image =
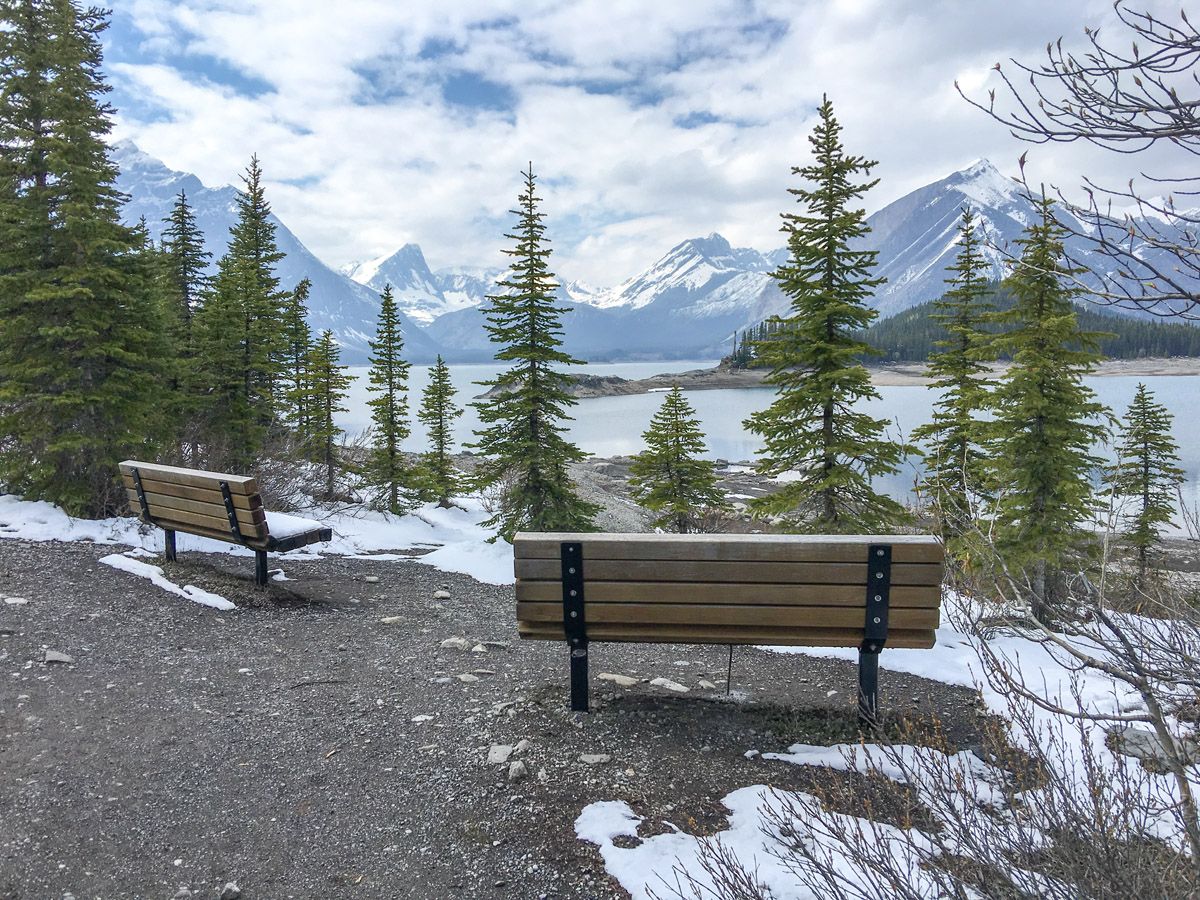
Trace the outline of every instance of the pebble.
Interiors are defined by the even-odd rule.
[[[236,882],[227,882],[222,889],[220,896],[220,900],[240,900],[242,893]]]
[[[511,762],[508,769],[507,778],[509,782],[516,782],[524,779],[528,774],[528,770],[526,764],[520,760]]]
[[[610,681],[622,687],[627,688],[631,687],[639,683],[639,679],[625,675],[610,673],[600,673],[597,677],[601,680]]]
[[[443,589],[435,591],[433,595],[433,599],[438,600],[446,600],[451,599],[451,594]]]
[[[462,650],[464,651],[472,649],[473,645],[471,641],[463,637],[451,637],[441,641],[439,646],[443,649]]]
[[[483,653],[487,652],[487,648],[483,643],[478,643],[471,647],[471,652],[478,653]]]
[[[579,760],[588,765],[598,765],[607,763],[611,761],[611,754],[581,754]]]
[[[698,681],[698,685],[701,689],[712,690],[716,689],[716,685],[712,682],[703,678]]]
[[[489,749],[487,759],[488,765],[502,765],[508,763],[514,749],[512,745],[492,745]]]
[[[468,673],[466,673],[457,675],[457,680],[464,683],[472,683],[477,682],[480,680],[478,676]]]
[[[365,583],[372,584],[378,583],[380,580],[378,576],[371,575],[367,575],[363,579]]]
[[[53,664],[74,664],[75,660],[73,656],[54,650],[46,650],[44,654],[44,664],[48,665]]]
[[[526,739],[521,739],[515,746],[513,751],[517,754],[522,754],[530,748],[531,742]]]
[[[181,886],[171,899],[174,900],[186,900],[189,898],[193,897],[193,893],[185,886]]]
[[[10,605],[24,605],[29,602],[27,598],[19,597],[5,597],[4,600],[5,604]]]
[[[538,781],[544,784],[549,781],[549,775],[546,769],[543,767],[538,769],[537,777]]]
[[[426,714],[415,716],[410,721],[414,723],[423,723],[431,720],[435,718],[435,716]]]
[[[670,691],[680,693],[685,693],[689,692],[689,688],[672,680],[662,677],[658,677],[650,681],[651,685],[657,686]]]
[[[406,620],[401,616],[389,616],[381,618],[381,623],[387,625],[401,624]]]
[[[752,749],[747,751],[743,754],[745,759],[752,759],[756,758],[760,756],[760,752],[756,749]]]

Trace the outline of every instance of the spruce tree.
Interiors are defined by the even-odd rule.
[[[410,433],[407,398],[407,381],[410,364],[403,359],[404,336],[391,286],[387,283],[382,293],[376,338],[370,343],[371,355],[368,391],[375,395],[368,403],[372,412],[372,443],[365,470],[365,483],[374,489],[376,501],[393,514],[399,514],[414,499],[404,485],[412,477],[400,447]]]
[[[451,506],[451,498],[459,491],[459,479],[451,457],[453,450],[453,423],[464,411],[452,402],[456,392],[451,380],[449,369],[440,355],[430,373],[430,379],[422,394],[422,402],[417,414],[427,431],[429,448],[421,457],[421,472],[422,488],[427,497],[445,508]]]
[[[634,457],[630,472],[634,497],[640,505],[658,514],[652,525],[682,533],[697,531],[706,513],[728,509],[727,501],[717,485],[718,480],[713,462],[700,457],[705,451],[705,440],[694,411],[677,384],[666,396],[662,405],[652,418],[649,429],[643,433],[647,448]]]
[[[245,189],[238,196],[238,219],[230,231],[230,243],[196,321],[198,364],[206,388],[203,403],[208,444],[218,457],[208,464],[232,469],[236,472],[250,472],[258,461],[274,418],[281,340],[281,309],[287,294],[280,291],[275,266],[283,258],[275,239],[276,228],[267,202],[258,159],[254,155],[243,178]]]
[[[809,139],[814,151],[814,163],[791,170],[814,186],[788,189],[803,207],[801,214],[783,213],[783,230],[788,236],[789,259],[773,274],[783,292],[791,298],[790,311],[755,350],[770,372],[765,380],[779,391],[770,407],[747,418],[746,427],[763,438],[765,445],[756,468],[771,477],[792,470],[800,474],[773,494],[751,502],[755,514],[781,516],[790,528],[819,532],[851,533],[880,531],[905,519],[905,511],[897,502],[872,490],[871,478],[895,472],[906,448],[883,437],[887,422],[854,410],[854,404],[878,396],[860,359],[873,352],[856,334],[878,316],[864,304],[883,280],[870,275],[877,253],[857,248],[869,232],[864,211],[852,205],[878,181],[854,182],[855,175],[868,175],[875,162],[845,153],[831,103],[825,98],[819,110],[820,119]]]
[[[338,456],[338,439],[343,430],[335,424],[335,414],[346,411],[343,405],[351,380],[340,363],[340,352],[330,330],[325,330],[310,351],[307,367],[311,396],[310,445],[315,452],[315,460],[323,467],[325,475],[325,497],[330,500],[335,496],[337,474],[341,466]]]
[[[312,282],[304,277],[288,295],[283,307],[281,319],[279,374],[280,383],[279,406],[284,422],[291,427],[295,438],[303,449],[307,444],[309,428],[309,404],[310,394],[307,383],[307,364],[313,341],[310,327],[307,321],[307,304]]]
[[[1176,492],[1184,477],[1184,472],[1178,465],[1178,447],[1171,434],[1173,418],[1165,406],[1157,402],[1145,384],[1139,383],[1134,397],[1122,421],[1117,441],[1119,461],[1107,470],[1107,480],[1116,500],[1125,501],[1122,518],[1127,539],[1136,552],[1138,569],[1135,586],[1140,589],[1146,582],[1152,554],[1161,544],[1160,529],[1173,521]]]
[[[163,323],[142,238],[119,220],[125,197],[114,187],[117,174],[105,144],[113,110],[104,98],[110,89],[103,79],[101,36],[108,25],[104,10],[80,9],[68,0],[28,0],[0,5],[0,436],[0,481],[7,490],[58,503],[72,514],[105,516],[125,506],[115,464],[126,456],[151,455],[165,425],[159,407]]]
[[[494,358],[512,366],[493,380],[481,383],[492,391],[489,399],[475,404],[484,427],[473,445],[484,457],[476,472],[479,487],[502,486],[497,512],[484,524],[498,529],[499,536],[509,541],[517,531],[590,531],[599,507],[580,498],[571,483],[567,465],[587,456],[564,437],[567,410],[577,402],[566,390],[566,374],[553,367],[584,364],[562,350],[561,315],[568,310],[555,304],[556,284],[548,266],[549,248],[531,163],[515,210],[510,211],[518,218],[514,233],[505,235],[515,246],[504,252],[513,259],[508,274],[497,283],[500,292],[488,296],[484,311],[490,340],[499,346]]]
[[[995,338],[995,349],[1013,360],[993,393],[994,420],[989,444],[997,546],[1010,569],[1026,574],[1031,596],[1031,612],[1039,621],[1050,622],[1062,593],[1066,570],[1089,545],[1083,529],[1097,510],[1091,478],[1100,461],[1092,452],[1092,445],[1107,435],[1099,419],[1106,411],[1083,381],[1100,357],[1096,349],[1098,335],[1079,330],[1072,298],[1078,292],[1068,284],[1078,272],[1064,266],[1062,239],[1065,232],[1053,217],[1053,202],[1042,197],[1034,220],[1018,243],[1022,253],[1007,281],[1015,306],[992,317],[1007,330]]]
[[[982,329],[991,306],[985,301],[992,289],[986,277],[990,267],[981,252],[974,213],[968,206],[963,212],[959,230],[959,249],[955,262],[946,270],[953,274],[945,281],[950,287],[941,299],[935,301],[933,319],[944,329],[945,337],[934,344],[938,349],[931,355],[928,370],[933,379],[932,387],[942,392],[934,403],[932,420],[912,433],[926,446],[926,472],[920,487],[930,500],[948,551],[961,557],[966,551],[961,537],[972,516],[972,495],[979,495],[984,489],[985,460],[981,414],[987,406],[990,383],[986,362],[993,357],[992,336]]]

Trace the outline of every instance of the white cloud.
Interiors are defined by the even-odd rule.
[[[421,244],[432,265],[494,265],[526,160],[540,173],[560,277],[613,285],[685,237],[719,230],[736,243],[768,249],[779,245],[778,213],[789,204],[790,167],[805,162],[814,108],[823,92],[833,98],[849,151],[878,159],[882,183],[867,200],[872,209],[986,155],[1008,172],[1024,147],[954,93],[955,78],[977,95],[995,81],[986,74],[992,63],[1013,56],[1033,62],[1048,40],[1112,18],[1107,0],[1055,5],[1023,0],[985,7],[948,0],[929,2],[746,0],[531,2],[469,0],[435,5],[366,0],[329,4],[291,0],[133,0],[127,13],[139,36],[109,68],[123,94],[137,99],[120,112],[118,132],[175,168],[194,172],[208,183],[233,182],[253,151],[261,156],[275,210],[313,251],[332,264],[377,256],[411,240]],[[1077,146],[1032,149],[1031,172],[1048,180],[1074,185],[1083,171],[1123,182],[1129,161]],[[452,72],[470,71],[511,91],[512,109],[467,109],[444,100],[440,82]],[[700,113],[718,120],[686,129],[676,121]],[[622,91],[590,94],[585,86],[625,84]],[[1187,164],[1159,155],[1167,169]]]

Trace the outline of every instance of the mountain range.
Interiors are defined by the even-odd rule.
[[[612,288],[599,288],[566,280],[557,293],[568,313],[563,318],[565,349],[577,356],[594,361],[624,359],[707,358],[727,353],[734,333],[787,309],[788,300],[770,275],[788,255],[784,247],[767,252],[733,246],[716,233],[679,242],[651,266]],[[331,328],[342,347],[344,362],[364,363],[375,328],[379,292],[390,283],[404,317],[407,355],[415,362],[426,362],[439,352],[453,362],[484,361],[493,358],[480,307],[504,270],[463,266],[432,271],[418,245],[409,243],[389,255],[334,271],[313,255],[283,222],[275,218],[280,249],[288,254],[277,270],[286,288],[306,277],[311,278],[310,321],[315,329]],[[1014,244],[1034,213],[1019,186],[984,159],[898,199],[867,218],[871,231],[863,244],[878,251],[876,274],[887,278],[870,302],[885,318],[942,295],[947,267],[954,259],[962,207],[970,205],[991,248],[984,248],[995,279],[1004,273],[1002,247]],[[131,223],[143,216],[156,238],[179,190],[185,190],[214,257],[223,252],[237,211],[234,187],[207,188],[193,175],[173,171],[128,141],[113,146],[113,156],[121,171],[119,187],[131,197],[125,213]]]

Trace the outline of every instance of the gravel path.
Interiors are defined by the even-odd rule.
[[[802,788],[811,771],[743,756],[749,749],[781,750],[794,741],[831,742],[853,734],[854,666],[737,647],[732,697],[725,696],[726,648],[598,644],[592,654],[593,714],[576,718],[566,711],[567,659],[561,645],[517,641],[511,591],[413,563],[329,558],[318,561],[274,560],[291,580],[255,590],[250,559],[193,554],[166,570],[169,578],[220,593],[239,604],[231,613],[202,608],[97,561],[118,548],[0,540],[0,595],[29,602],[0,604],[0,899],[219,897],[226,882],[236,882],[245,898],[606,898],[627,896],[605,873],[596,849],[574,838],[573,819],[592,800],[624,799],[646,818],[645,834],[675,825],[699,834],[724,827],[723,795],[753,783]],[[972,693],[885,671],[884,704],[897,713],[939,713],[953,740],[970,741],[977,713]],[[662,675],[690,689],[685,695],[648,684]],[[638,680],[629,688],[597,677],[615,672]],[[73,662],[47,662],[48,652],[66,654]],[[441,645],[456,636],[467,650]]]

